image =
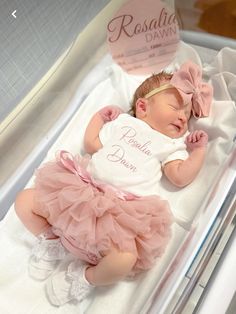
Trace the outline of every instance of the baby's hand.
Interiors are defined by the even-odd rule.
[[[105,107],[100,110],[99,109],[99,113],[102,118],[104,122],[106,122],[114,120],[122,113],[123,113],[123,110],[117,106],[110,105]]]
[[[207,133],[201,130],[197,130],[192,132],[186,137],[185,144],[186,144],[188,149],[191,150],[193,150],[197,148],[207,146],[208,141],[208,137]]]

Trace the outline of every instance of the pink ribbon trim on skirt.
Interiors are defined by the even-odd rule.
[[[117,197],[123,200],[134,200],[140,198],[139,196],[133,194],[126,191],[123,191],[109,184],[102,182],[103,181],[94,180],[86,169],[86,167],[89,161],[89,157],[82,157],[78,155],[74,156],[70,153],[68,151],[62,150],[57,153],[57,162],[67,170],[74,174],[78,176],[85,182],[90,184],[99,190],[104,192],[107,191],[111,191],[116,194]]]

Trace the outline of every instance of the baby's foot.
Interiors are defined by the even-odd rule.
[[[46,285],[46,289],[47,295],[49,300],[53,305],[60,306],[72,300],[76,300],[79,302],[83,301],[93,290],[95,288],[85,279],[85,271],[88,266],[77,259],[76,261],[71,262],[66,270],[64,270],[65,266],[63,265],[48,279]]]
[[[64,259],[68,252],[61,243],[60,238],[49,239],[45,238],[45,235],[40,235],[36,244],[33,249],[29,260],[29,264],[28,268],[29,274],[33,279],[40,280],[44,280],[54,271],[60,260]]]

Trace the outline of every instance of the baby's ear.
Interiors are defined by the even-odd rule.
[[[138,98],[136,102],[136,114],[137,118],[138,116],[142,117],[146,116],[147,107],[148,103],[148,100],[144,98]]]

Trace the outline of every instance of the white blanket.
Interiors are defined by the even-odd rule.
[[[28,277],[27,266],[29,254],[35,239],[23,226],[16,216],[12,206],[4,219],[0,223],[0,314],[34,314],[85,313],[93,314],[118,313],[142,313],[142,309],[148,297],[160,280],[188,234],[201,205],[209,191],[226,157],[231,151],[235,134],[236,108],[235,110],[236,90],[236,51],[224,47],[218,54],[212,64],[204,64],[204,76],[209,77],[214,89],[214,97],[210,117],[191,122],[191,128],[202,128],[209,134],[209,148],[206,161],[196,180],[192,184],[181,190],[172,187],[167,181],[163,180],[163,197],[169,200],[172,209],[176,218],[176,222],[173,226],[173,236],[165,254],[153,269],[144,274],[140,275],[134,280],[123,281],[111,287],[98,288],[91,298],[81,304],[69,303],[62,307],[55,307],[49,304],[44,293],[44,282],[37,282]],[[134,90],[144,78],[131,76],[124,73],[118,66],[112,64],[107,67],[107,78],[93,90],[50,150],[46,159],[54,158],[54,153],[59,149],[65,149],[75,153],[83,151],[82,144],[84,130],[92,114],[100,108],[108,104],[115,104],[127,109]],[[202,65],[201,60],[196,51],[186,44],[182,43],[175,60],[168,68],[172,70],[188,59]]]

